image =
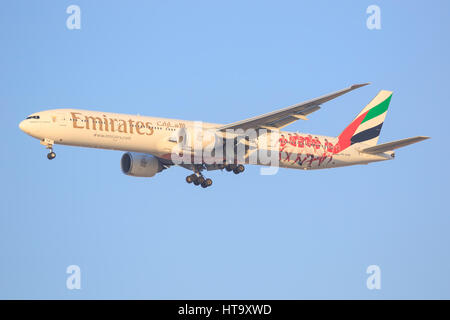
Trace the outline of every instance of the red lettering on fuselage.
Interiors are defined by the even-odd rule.
[[[295,133],[293,134],[288,134],[288,138],[282,133],[279,142],[279,160],[285,162],[290,162],[295,163],[301,166],[306,163],[310,167],[316,161],[318,162],[318,166],[327,165],[331,162],[334,154],[338,153],[340,149],[338,144],[334,146],[326,137],[322,142],[319,137],[310,135],[304,136]],[[325,161],[328,157],[328,162]],[[284,152],[286,156],[283,155]]]

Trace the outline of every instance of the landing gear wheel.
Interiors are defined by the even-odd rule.
[[[186,182],[189,183],[195,182],[195,181],[197,178],[198,177],[194,174],[190,175],[186,177]]]
[[[202,188],[205,188],[209,186],[207,185],[206,181],[206,180],[202,182],[204,183],[201,183]]]
[[[56,156],[56,155],[52,150],[51,152],[47,154],[47,158],[50,160],[54,159]]]
[[[212,185],[212,180],[209,178],[208,177],[205,181],[205,183],[207,186],[208,187]]]
[[[197,178],[197,180],[199,184],[203,185],[204,181],[205,183],[205,178],[201,176]]]
[[[229,165],[228,165],[225,167],[226,171],[230,172],[234,169]]]
[[[233,170],[234,173],[237,174],[242,173],[245,169],[245,167],[244,166],[240,164],[241,165],[237,165]]]
[[[194,185],[198,186],[200,184],[199,179],[196,179],[193,181]]]

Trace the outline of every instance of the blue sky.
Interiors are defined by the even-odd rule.
[[[448,1],[357,1],[94,1],[3,1],[0,16],[0,97],[3,141],[1,166],[0,263],[0,298],[43,298],[248,299],[357,298],[361,299],[450,298],[450,222],[448,206],[448,140],[450,49],[448,38],[450,5]],[[213,171],[214,186],[204,190],[184,183],[188,170],[173,167],[150,179],[127,177],[120,172],[120,152],[56,146],[57,159],[48,162],[44,146],[18,129],[18,123],[32,112],[59,107],[68,107],[227,123],[267,112],[361,82],[373,83],[324,105],[320,111],[290,126],[290,130],[336,136],[381,88],[395,91],[379,142],[426,134],[433,139],[399,150],[395,161],[321,171],[280,170],[276,176],[260,176],[258,167],[248,167],[243,175]],[[81,7],[81,30],[66,29],[66,8],[73,3]],[[373,3],[381,8],[381,30],[366,29],[366,8]],[[81,267],[81,290],[66,289],[66,267],[75,264]],[[381,267],[381,290],[366,289],[366,267],[374,264]]]

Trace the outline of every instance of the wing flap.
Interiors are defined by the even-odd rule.
[[[377,154],[385,152],[394,150],[412,144],[425,140],[430,138],[431,137],[422,136],[418,136],[416,137],[408,138],[391,142],[378,145],[368,148],[362,150],[360,151],[366,153],[371,154]]]

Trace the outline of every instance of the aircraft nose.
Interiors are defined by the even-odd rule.
[[[19,123],[19,127],[23,132],[27,132],[27,125],[25,120],[24,120]]]

